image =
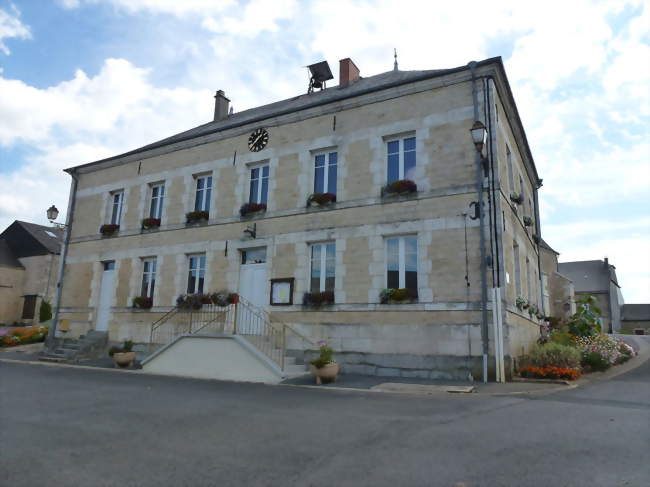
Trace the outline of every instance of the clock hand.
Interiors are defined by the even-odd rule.
[[[264,134],[260,134],[252,143],[252,145],[255,145],[260,139],[263,135]]]

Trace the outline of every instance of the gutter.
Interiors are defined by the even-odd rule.
[[[55,301],[54,313],[51,326],[48,331],[46,346],[47,349],[52,349],[54,345],[56,337],[56,331],[58,323],[60,306],[61,302],[66,258],[68,251],[71,234],[71,226],[74,214],[76,198],[76,193],[78,182],[78,176],[74,168],[67,171],[72,178],[72,182],[70,190],[64,233],[64,240],[59,263],[58,278]]]

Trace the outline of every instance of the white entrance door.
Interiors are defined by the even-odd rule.
[[[104,262],[100,289],[99,303],[97,311],[96,330],[99,331],[107,331],[111,313],[110,310],[114,293],[115,262]]]
[[[266,248],[260,248],[258,249],[249,249],[241,251],[242,258],[240,270],[239,293],[242,297],[256,307],[266,309],[269,299],[267,291]],[[237,316],[237,329],[239,334],[258,335],[263,332],[265,317],[264,313],[245,307],[241,307]]]

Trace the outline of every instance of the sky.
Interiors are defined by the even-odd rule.
[[[339,59],[351,56],[365,77],[387,71],[393,67],[393,48],[397,49],[400,70],[444,69],[495,56],[502,56],[543,186],[540,191],[542,236],[560,255],[560,261],[608,259],[615,265],[626,303],[650,302],[650,21],[650,1],[462,1],[370,0],[350,1],[248,0],[0,0],[0,230],[17,219],[46,224],[45,210],[53,203],[62,211],[58,221],[64,221],[70,181],[62,169],[127,151],[212,120],[214,91],[223,88],[237,111],[304,93],[308,76],[303,66],[328,59],[336,79]]]

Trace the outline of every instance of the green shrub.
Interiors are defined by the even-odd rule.
[[[611,365],[607,359],[600,354],[596,352],[588,352],[583,355],[582,360],[582,367],[591,367],[592,370],[597,371],[604,371],[611,367]]]
[[[599,318],[601,317],[601,311],[597,304],[597,299],[593,296],[588,295],[582,297],[577,300],[577,312],[568,319],[567,324],[569,332],[574,336],[583,337],[595,336],[601,331],[600,328]]]
[[[537,345],[532,348],[529,354],[524,361],[529,365],[540,367],[547,367],[552,366],[570,369],[575,369],[579,367],[581,362],[581,353],[574,347],[551,342],[544,345]]]
[[[39,310],[39,322],[41,323],[52,319],[52,309],[51,305],[47,299],[43,298],[40,305]]]
[[[557,330],[552,332],[550,341],[553,343],[559,344],[561,345],[575,347],[574,337],[569,333],[565,331],[561,331]]]

